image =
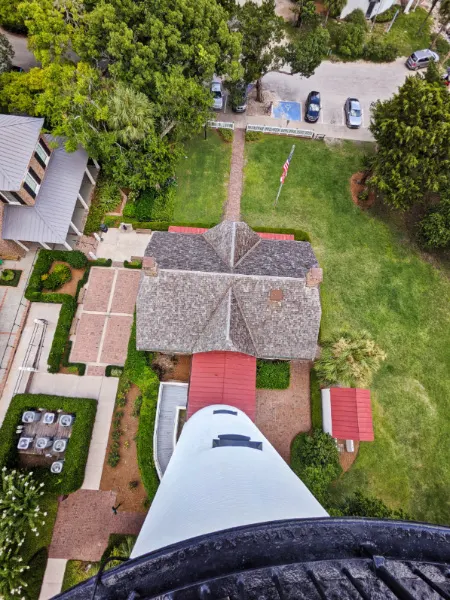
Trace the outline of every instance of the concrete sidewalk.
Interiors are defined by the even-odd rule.
[[[107,233],[102,233],[102,241],[97,245],[96,256],[99,258],[106,258],[122,262],[126,260],[130,261],[132,256],[138,256],[143,257],[146,248],[150,240],[151,232],[147,233],[137,233],[130,228],[126,231],[119,228],[110,228]]]
[[[61,592],[67,561],[67,559],[49,558],[47,564],[41,589],[39,597],[39,600],[49,600],[54,596]]]

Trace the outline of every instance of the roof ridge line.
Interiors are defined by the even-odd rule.
[[[230,256],[230,263],[229,265],[231,269],[234,269],[235,246],[236,240],[236,223],[234,220],[232,223],[231,239]]]
[[[222,295],[219,300],[214,307],[205,320],[205,324],[202,328],[192,344],[192,349],[203,334],[206,328],[221,305],[225,297],[228,293],[232,286],[231,282],[226,290]]]
[[[206,229],[208,230],[198,235],[203,238],[203,239],[212,249],[221,262],[226,266],[224,267],[230,267],[227,264],[217,252],[217,251],[212,244],[213,243],[210,243],[208,239],[204,237],[205,233],[206,233],[211,230],[210,229]],[[204,272],[202,271],[194,271],[190,270],[189,272]],[[186,270],[177,269],[173,269],[173,270],[186,271]],[[213,273],[217,273],[215,270]],[[172,233],[177,233],[175,232],[169,232]],[[187,235],[185,234],[179,234],[182,235]]]
[[[258,241],[248,250],[245,253],[234,266],[233,268],[236,268],[242,262],[245,257],[257,247],[258,247],[262,240],[263,239],[258,236]]]
[[[241,315],[248,333],[254,349],[255,351],[255,356],[257,353],[257,344],[256,344],[251,331],[250,327],[249,327],[243,311],[238,297],[234,289],[234,287],[232,287],[232,293],[235,297],[238,309]]]

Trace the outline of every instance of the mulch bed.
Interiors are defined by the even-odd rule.
[[[344,472],[348,471],[352,466],[357,457],[359,449],[360,441],[354,441],[354,452],[350,452],[344,451],[339,453],[339,458],[340,464]],[[338,440],[338,442],[343,443],[345,448],[345,440]]]
[[[72,279],[56,290],[49,290],[43,289],[41,293],[45,294],[49,293],[66,294],[70,295],[74,297],[76,292],[78,283],[82,278],[85,272],[85,268],[79,269],[74,269],[67,263],[63,261],[54,261],[50,270],[50,274],[54,270],[55,266],[62,264],[67,266],[71,269]]]
[[[360,182],[364,182],[367,176],[365,172],[358,172],[352,175],[350,179],[350,184],[351,194],[352,200],[354,204],[361,208],[368,208],[372,206],[375,201],[375,193],[372,191],[369,192],[368,200],[363,202],[359,200],[359,194],[366,188],[365,184]]]
[[[161,378],[162,381],[170,381],[189,382],[191,368],[192,356],[190,355],[177,355],[173,370],[164,373]]]
[[[112,426],[110,432],[107,452],[105,458],[100,486],[101,491],[114,491],[117,495],[117,502],[121,504],[119,511],[136,512],[144,512],[148,511],[144,506],[144,501],[147,496],[145,489],[141,481],[137,458],[137,452],[135,438],[137,434],[139,419],[132,415],[135,400],[140,394],[140,389],[133,384],[127,395],[127,402],[125,407],[116,409],[124,412],[121,422],[121,428],[124,432],[120,440],[120,460],[116,467],[112,467],[107,464],[110,445],[112,441]],[[128,486],[130,481],[139,481],[138,487],[130,490]],[[125,442],[129,442],[129,447],[125,448]]]

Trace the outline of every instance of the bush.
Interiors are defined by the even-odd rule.
[[[256,387],[259,389],[286,389],[289,387],[290,379],[290,364],[288,361],[274,360],[269,360],[257,359]]]
[[[123,210],[123,212],[122,216],[125,218],[135,218],[136,214],[136,207],[134,203],[129,201],[128,200]]]
[[[59,370],[73,319],[75,315],[77,307],[77,300],[71,296],[65,295],[60,296],[67,296],[63,301],[54,335],[52,344],[48,359],[48,371],[51,373],[57,373]],[[61,302],[59,295],[50,295],[51,300],[47,300],[47,302],[53,302],[57,303]]]
[[[366,18],[364,12],[360,9],[355,9],[346,16],[345,19],[346,22],[361,26],[366,32],[368,30],[368,26]]]
[[[4,269],[1,274],[1,279],[6,282],[12,281],[14,278],[14,271],[9,269]]]
[[[234,131],[230,129],[224,129],[222,128],[218,130],[219,135],[221,136],[224,141],[228,143],[233,141],[234,133]]]
[[[140,260],[134,260],[130,262],[126,260],[124,262],[124,266],[125,268],[134,269],[141,269],[142,267],[142,261]]]
[[[102,176],[100,176],[95,189],[84,229],[84,234],[89,235],[98,231],[106,213],[114,210],[121,201],[120,188],[114,182]]]
[[[122,375],[123,371],[123,367],[119,366],[112,365],[108,365],[105,370],[105,373],[106,377],[119,377]]]
[[[373,376],[387,356],[376,344],[366,331],[351,333],[344,331],[336,334],[331,338],[324,342],[319,360],[315,362],[315,367],[319,381],[323,386],[338,385],[353,387],[368,387]]]
[[[311,241],[310,237],[308,233],[304,231],[296,229],[285,228],[263,227],[259,227],[255,226],[257,227],[253,227],[253,230],[257,232],[287,234],[294,235],[295,241],[305,241],[310,243]]]
[[[52,411],[61,410],[75,415],[75,420],[72,429],[71,437],[66,450],[63,477],[52,476],[46,468],[44,472],[48,475],[46,486],[49,490],[62,494],[69,494],[80,488],[83,482],[85,469],[97,406],[96,400],[83,398],[74,398],[37,394],[19,394],[13,397],[0,430],[0,468],[4,466],[9,467],[16,466],[17,459],[15,427],[21,422],[22,413],[26,410],[35,409],[39,407]],[[43,471],[41,468],[35,471]]]
[[[322,409],[321,392],[319,383],[316,372],[313,367],[310,371],[310,387],[311,409],[312,428],[322,430]]]
[[[348,59],[357,59],[362,57],[363,53],[366,31],[362,26],[352,23],[344,23],[336,30],[335,49],[336,53],[341,56]]]
[[[364,53],[363,55],[366,60],[377,62],[393,62],[398,55],[398,47],[394,43],[386,41],[382,36],[374,37],[376,36],[370,38],[370,39],[364,48]]]
[[[395,4],[390,7],[390,8],[376,16],[376,22],[379,23],[383,23],[391,21],[395,15],[395,14],[400,7],[400,6]]]
[[[450,246],[450,199],[444,199],[436,206],[431,208],[426,215],[420,222],[418,228],[418,236],[421,243],[425,248],[432,249],[446,248]]]
[[[23,34],[27,34],[27,28],[21,15],[18,9],[18,5],[20,4],[20,0],[2,0],[0,3],[0,25],[5,29],[13,33]]]
[[[172,187],[164,187],[159,190],[153,188],[149,188],[141,192],[135,203],[135,214],[137,219],[141,221],[170,221],[173,214],[175,199],[175,194]]]
[[[321,504],[325,505],[329,504],[329,491],[330,485],[340,474],[342,470],[339,461],[339,454],[334,439],[328,434],[316,429],[311,435],[307,434],[300,434],[295,437],[292,443],[291,450],[291,467],[298,476],[314,495]]]
[[[100,258],[97,259],[89,262],[90,267],[95,266],[107,267],[111,267],[112,265],[112,259]]]
[[[387,507],[382,500],[372,496],[368,496],[360,491],[356,491],[352,496],[346,498],[339,506],[337,511],[333,511],[335,516],[338,511],[340,515],[346,516],[365,517],[383,519],[397,519],[406,520],[410,519],[409,515],[401,509],[393,510]]]
[[[53,271],[49,274],[45,274],[41,276],[42,287],[49,290],[55,290],[57,289],[72,279],[71,271],[69,266],[63,264],[59,264],[54,267]]]
[[[369,192],[368,188],[364,188],[358,195],[358,200],[361,202],[365,202],[367,201],[369,196]]]
[[[41,249],[39,253],[24,296],[29,300],[34,301],[41,301],[46,302],[50,301],[48,295],[42,296],[39,294],[43,287],[42,275],[49,274],[49,272],[54,261],[64,262],[76,269],[80,269],[85,267],[89,264],[87,258],[81,251],[68,251],[46,250]]]
[[[435,38],[435,48],[441,59],[442,59],[449,54],[450,50],[450,43],[441,35],[437,35]]]
[[[4,269],[1,274],[0,279],[0,286],[4,286],[17,287],[18,283],[19,283],[22,272],[22,270]]]
[[[245,136],[245,141],[248,142],[255,142],[261,140],[263,137],[263,133],[258,131],[246,131]]]

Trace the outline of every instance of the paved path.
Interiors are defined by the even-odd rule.
[[[113,515],[112,506],[116,506],[116,494],[111,491],[78,490],[59,503],[58,511],[49,552],[50,558],[90,561],[99,561],[107,546],[109,537],[113,533],[138,535],[145,518],[145,514],[118,511],[117,515]]]
[[[49,600],[54,596],[61,592],[67,561],[66,559],[48,558],[47,564],[39,597],[39,600]]]
[[[12,62],[15,66],[19,66],[26,70],[39,65],[32,53],[28,49],[28,41],[26,36],[9,33],[0,27],[0,32],[4,34],[10,42],[13,47],[15,54]]]
[[[103,241],[99,243],[96,252],[97,258],[110,258],[116,261],[130,260],[132,256],[138,256],[143,257],[146,248],[150,240],[151,232],[147,233],[137,233],[130,229],[126,231],[116,228],[110,228],[107,233],[102,233],[102,237]]]
[[[309,381],[310,363],[299,361],[291,361],[291,372],[290,385],[287,390],[265,390],[257,389],[256,400],[256,416],[255,423],[280,454],[286,462],[290,463],[290,448],[293,438],[300,432],[310,431],[311,425],[310,398],[310,388]]]
[[[245,143],[245,132],[241,129],[235,129],[233,139],[230,174],[228,186],[228,196],[224,211],[224,220],[240,221],[240,202],[243,186],[244,151]]]

